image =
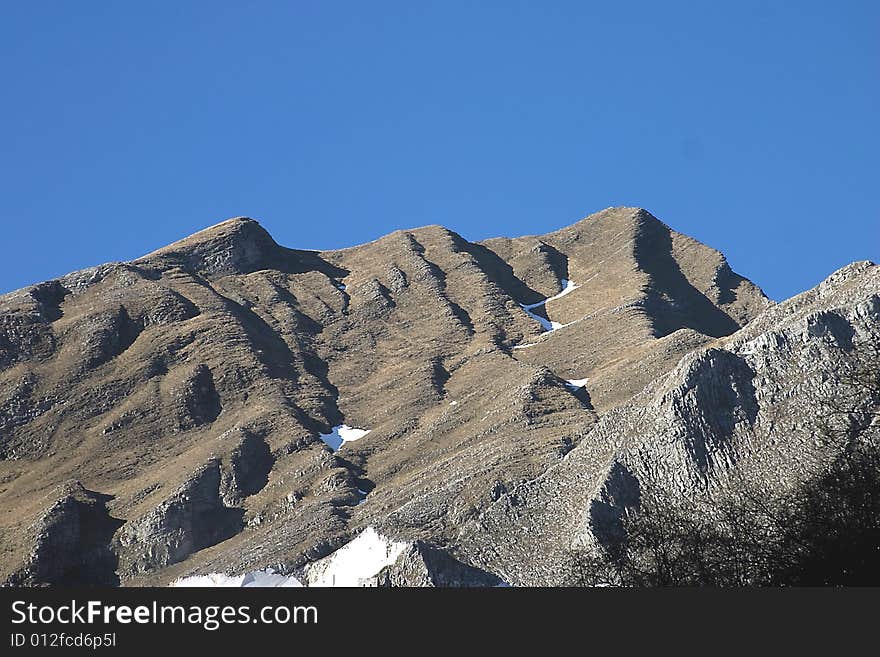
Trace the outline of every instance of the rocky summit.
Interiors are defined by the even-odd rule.
[[[323,252],[283,248],[251,218],[233,218],[131,262],[102,265],[0,296],[0,580],[9,585],[419,585],[442,586],[555,585],[568,583],[562,564],[572,550],[599,551],[619,534],[620,518],[649,498],[698,499],[709,489],[720,497],[748,482],[778,493],[806,479],[832,457],[808,421],[817,396],[835,396],[858,347],[880,339],[880,267],[863,261],[839,270],[816,288],[780,304],[771,303],[756,285],[732,271],[721,253],[675,231],[641,208],[610,208],[548,235],[469,241],[440,225],[399,231],[362,246]]]

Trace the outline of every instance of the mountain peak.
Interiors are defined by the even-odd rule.
[[[204,229],[140,258],[137,262],[158,260],[163,262],[174,261],[189,269],[196,270],[208,275],[240,274],[271,266],[278,258],[281,248],[270,235],[256,220],[246,217],[234,217]]]

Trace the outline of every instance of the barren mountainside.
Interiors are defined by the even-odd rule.
[[[313,584],[524,585],[561,583],[558,565],[568,549],[597,547],[612,534],[622,510],[660,492],[685,497],[711,486],[723,491],[745,478],[779,490],[805,477],[827,456],[813,440],[803,410],[817,394],[831,394],[856,345],[880,338],[880,271],[872,263],[855,263],[811,291],[777,305],[730,267],[721,253],[674,231],[643,209],[610,208],[550,234],[472,242],[438,225],[399,231],[358,247],[322,252],[283,248],[253,219],[233,218],[131,262],[103,265],[0,296],[0,576],[9,584],[166,584],[183,577],[275,572]],[[375,556],[370,573],[345,564],[354,553]]]

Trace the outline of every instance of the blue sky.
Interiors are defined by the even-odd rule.
[[[106,261],[130,259],[233,215],[256,217],[285,247],[336,248],[367,241],[398,228],[440,223],[471,239],[548,232],[612,204],[644,206],[670,225],[725,252],[733,267],[778,300],[804,290],[853,259],[880,260],[879,204],[880,2],[490,2],[376,2],[5,2],[0,23],[0,62],[5,100],[0,104],[0,197],[2,201],[0,292]]]

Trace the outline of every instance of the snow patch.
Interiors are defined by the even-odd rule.
[[[539,322],[546,332],[551,332],[562,328],[566,325],[545,318],[531,311],[539,307],[544,306],[546,315],[546,303],[553,300],[558,299],[568,294],[580,286],[567,279],[560,279],[564,290],[553,296],[532,304],[519,304],[529,317]]]
[[[231,575],[219,573],[186,577],[174,581],[170,586],[177,587],[296,587],[309,586],[324,587],[369,586],[373,577],[386,567],[394,564],[410,545],[410,543],[394,541],[381,535],[372,527],[367,527],[354,539],[328,556],[312,564],[307,568],[304,583],[294,577],[277,574],[271,568],[242,575]],[[365,497],[368,491],[358,490]]]
[[[531,311],[532,308],[543,305],[545,303],[543,302],[537,304],[529,305],[520,304],[527,315],[534,320],[539,322],[544,330],[549,332],[563,327],[560,323],[549,320]]]
[[[298,579],[292,576],[286,576],[276,573],[270,568],[265,570],[251,572],[237,576],[219,573],[191,576],[177,579],[170,585],[174,587],[300,587],[304,586]]]
[[[345,424],[334,426],[330,434],[320,434],[320,439],[334,451],[340,449],[344,443],[358,440],[372,431],[350,427]]]
[[[457,401],[451,401],[449,405],[452,406],[458,405],[459,402]]]
[[[327,557],[311,565],[306,573],[308,586],[326,587],[363,586],[370,584],[369,580],[386,567],[394,564],[407,548],[409,543],[393,541],[381,535],[373,527],[367,527],[354,539]]]
[[[573,390],[578,390],[584,387],[589,380],[588,378],[583,378],[585,379],[566,380],[565,385]]]
[[[568,294],[579,287],[579,286],[567,279],[561,279],[561,283],[563,287],[562,291],[556,295],[546,300],[548,301],[560,298]]]

